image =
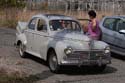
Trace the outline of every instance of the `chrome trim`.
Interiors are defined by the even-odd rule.
[[[73,53],[63,58],[65,59],[68,58],[66,59],[71,59],[76,60],[74,59],[78,60],[76,59],[82,59],[87,60],[85,59],[92,60],[96,60],[100,58],[101,56],[102,59],[106,59],[111,56],[109,55],[111,54],[106,54],[105,55],[104,50],[92,50],[88,51],[73,51]]]
[[[85,61],[79,60],[63,60],[61,63],[61,65],[76,65],[80,66],[84,65],[88,66],[93,65],[100,65],[111,64],[111,60],[103,59],[99,60],[83,60]]]
[[[98,65],[107,64],[111,64],[111,58],[110,53],[106,54],[104,54],[104,50],[92,50],[90,51],[74,51],[71,55],[64,57],[61,63],[63,65],[80,65],[78,66],[85,65]],[[96,56],[92,57],[93,53],[96,53],[94,55]]]

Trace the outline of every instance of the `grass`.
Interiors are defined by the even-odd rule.
[[[2,75],[0,75],[0,83],[28,83],[30,82],[22,78],[14,77],[15,76],[11,77],[13,76],[8,76],[4,74]]]
[[[31,75],[27,77],[23,76],[19,76],[19,74],[15,75],[17,74],[9,74],[6,72],[11,72],[6,69],[3,70],[2,68],[0,71],[0,83],[33,83],[38,80],[39,80],[39,77],[35,76],[36,75]],[[17,73],[19,72],[14,72],[13,70],[13,73]]]
[[[0,73],[0,83],[33,83],[39,79],[39,78],[34,76],[26,77],[23,78],[14,76],[9,76],[5,74],[3,74],[1,75]]]
[[[40,80],[40,76],[36,75],[29,75],[26,71],[21,69],[17,67],[18,68],[10,66],[9,66],[5,64],[0,64],[0,83],[33,83],[39,80]]]

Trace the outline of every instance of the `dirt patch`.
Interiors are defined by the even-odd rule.
[[[15,34],[16,31],[14,29],[4,28],[0,28],[0,83],[34,83],[39,80],[47,79],[48,77],[54,75],[52,74],[51,74],[48,69],[49,68],[43,65],[40,64],[45,62],[40,61],[42,60],[37,58],[35,60],[35,57],[31,58],[33,57],[22,58],[20,57],[17,49],[14,45],[16,35]],[[48,70],[46,73],[45,73],[41,71],[46,71],[44,70]]]
[[[29,79],[26,79],[28,74],[23,70],[21,69],[10,66],[5,65],[1,64],[0,65],[0,83],[31,83]]]
[[[14,77],[14,76],[22,78],[20,77],[26,77],[27,75],[27,74],[23,69],[19,69],[19,68],[9,66],[0,64],[0,74],[7,74],[5,75],[10,76]]]

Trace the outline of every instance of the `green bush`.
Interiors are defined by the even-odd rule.
[[[26,3],[25,4],[24,0],[1,0],[0,3],[0,7],[3,8],[8,7],[6,8],[10,7],[14,7],[21,8],[25,7]]]
[[[14,76],[10,76],[3,74],[4,75],[0,75],[0,83],[32,83],[34,82],[30,81],[30,79],[22,78]]]
[[[5,20],[0,21],[0,27],[4,27],[2,26],[6,27],[13,28],[15,29],[18,21],[14,19],[9,20],[9,19]]]

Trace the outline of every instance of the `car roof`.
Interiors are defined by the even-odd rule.
[[[71,20],[76,20],[76,19],[72,17],[59,14],[37,14],[39,15],[35,15],[31,18],[38,17],[36,18],[41,18],[41,17],[46,19],[49,20],[56,20],[60,19]]]
[[[119,16],[106,16],[106,18],[125,18],[125,15],[119,15],[121,16],[117,15]]]

